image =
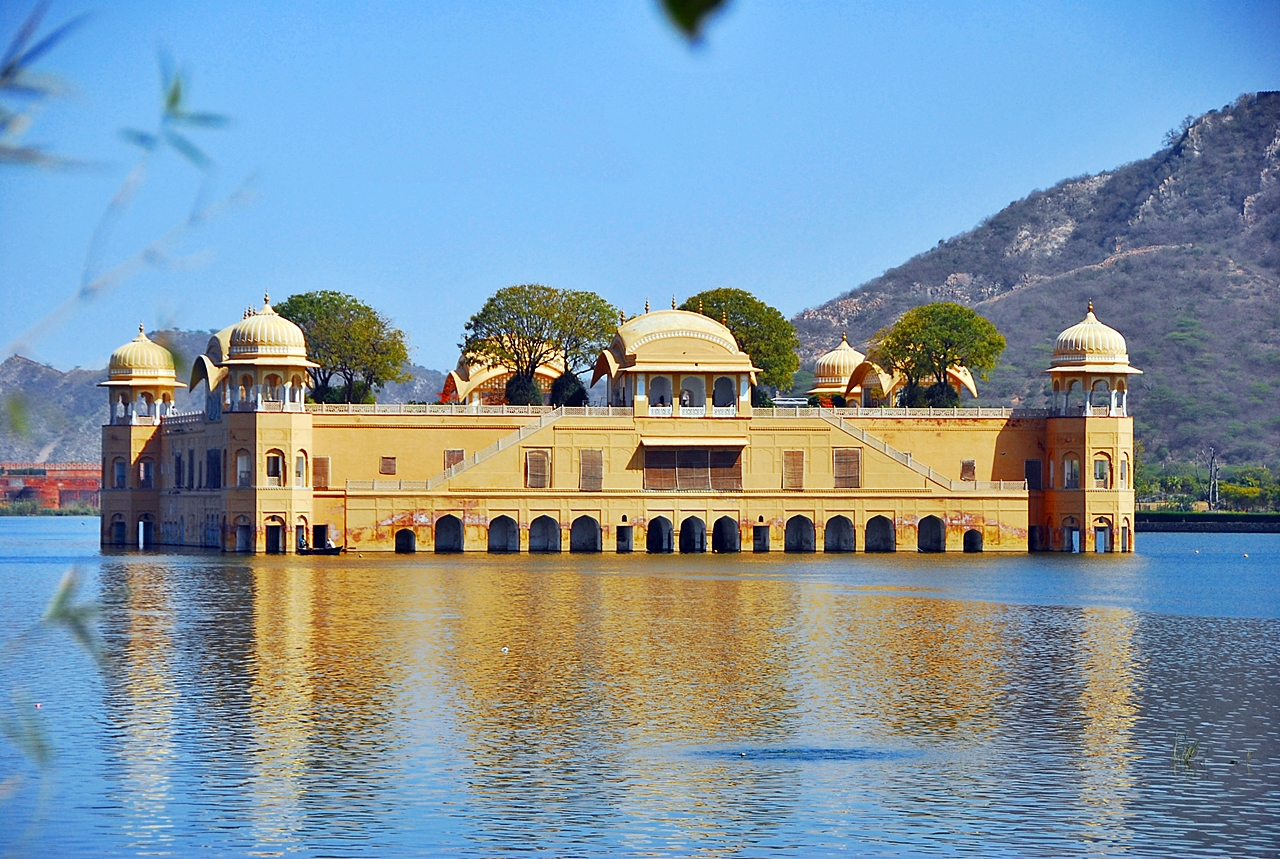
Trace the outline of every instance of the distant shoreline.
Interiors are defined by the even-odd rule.
[[[1280,513],[1224,513],[1190,512],[1139,511],[1135,515],[1135,530],[1139,533],[1175,532],[1192,533],[1280,533]]]

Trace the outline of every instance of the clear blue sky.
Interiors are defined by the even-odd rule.
[[[145,323],[204,329],[234,323],[248,304],[312,289],[347,290],[386,312],[409,334],[419,364],[451,368],[463,323],[496,288],[524,281],[598,291],[631,313],[718,285],[748,289],[789,315],[857,286],[1039,187],[1148,156],[1183,116],[1222,106],[1244,91],[1280,88],[1280,3],[805,3],[738,0],[708,27],[704,45],[690,50],[649,0],[549,4],[313,3],[63,2],[52,5],[50,25],[89,9],[93,18],[39,65],[76,85],[74,96],[43,108],[26,140],[103,164],[98,170],[58,173],[0,168],[0,341],[7,343],[75,290],[94,225],[135,157],[117,129],[152,125],[158,109],[157,48],[163,44],[192,75],[191,106],[233,116],[231,128],[194,135],[219,162],[209,192],[216,199],[252,173],[255,202],[225,214],[182,244],[180,264],[146,272],[79,312],[27,352],[58,367],[103,365],[110,351]],[[199,174],[170,154],[157,163],[107,249],[106,263],[124,259],[179,220],[200,190]],[[0,32],[7,43],[31,3],[0,0]]]

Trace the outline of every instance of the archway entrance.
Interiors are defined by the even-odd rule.
[[[673,549],[673,526],[670,520],[663,516],[658,516],[648,522],[646,541],[646,548],[649,553],[671,553]]]
[[[918,551],[925,553],[939,553],[945,551],[945,526],[941,519],[935,516],[927,516],[920,520],[918,527]]]
[[[402,554],[411,554],[416,552],[416,535],[414,531],[410,529],[400,529],[395,534],[395,552]]]
[[[851,520],[844,516],[838,515],[828,520],[824,533],[824,553],[846,553],[856,551],[856,534]]]
[[[866,524],[865,551],[869,553],[887,553],[896,552],[896,529],[893,521],[884,516],[874,516]]]
[[[570,534],[570,552],[589,553],[597,553],[602,551],[602,537],[600,524],[595,518],[584,514],[573,521]]]
[[[534,553],[557,553],[561,551],[561,537],[559,523],[550,516],[542,515],[532,521],[529,534],[529,552]]]
[[[979,553],[983,552],[983,536],[982,532],[975,529],[969,529],[964,533],[963,542],[963,551],[966,553]]]
[[[736,553],[740,551],[740,534],[737,521],[730,517],[724,516],[716,520],[713,526],[712,541],[712,551],[719,553]]]
[[[455,553],[463,551],[464,535],[463,523],[458,517],[451,514],[447,514],[437,520],[435,527],[435,553]]]
[[[517,553],[519,549],[519,531],[517,523],[513,518],[503,515],[492,520],[489,525],[487,550],[491,553]]]
[[[695,515],[687,518],[682,522],[680,534],[679,548],[681,553],[704,553],[706,549],[706,529],[704,521]]]
[[[815,526],[808,517],[801,515],[790,517],[786,524],[784,548],[786,552],[813,553],[816,548]]]

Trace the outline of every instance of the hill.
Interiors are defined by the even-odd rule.
[[[1133,364],[1146,372],[1134,381],[1129,403],[1148,459],[1189,459],[1211,444],[1230,462],[1280,462],[1280,92],[1248,94],[1183,126],[1156,155],[1097,175],[1074,178],[1013,203],[968,232],[950,239],[850,292],[795,316],[806,364],[839,342],[842,330],[857,345],[912,306],[944,299],[971,306],[993,321],[1010,342],[1003,364],[980,389],[982,404],[1046,405],[1045,369],[1056,333],[1082,319],[1087,301],[1093,298],[1100,318],[1126,335]]]

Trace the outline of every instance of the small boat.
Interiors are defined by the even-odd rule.
[[[300,555],[339,555],[344,551],[344,547],[336,546],[330,547],[299,548],[295,551]]]

